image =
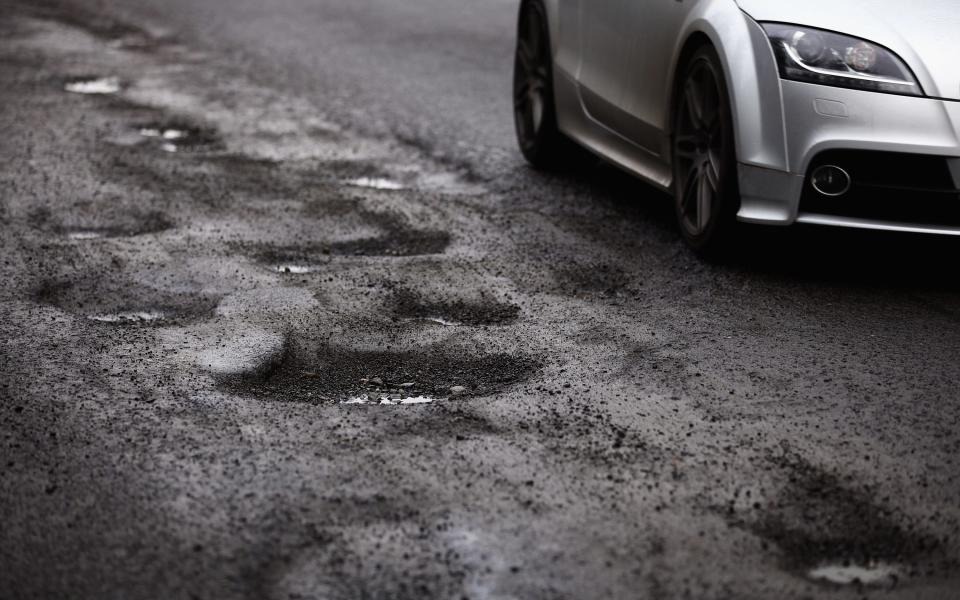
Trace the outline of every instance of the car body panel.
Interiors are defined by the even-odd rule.
[[[798,222],[940,233],[957,229],[904,223],[871,223],[863,220],[803,214],[799,206],[808,165],[819,152],[831,149],[870,150],[960,157],[960,101],[960,70],[951,65],[960,48],[960,4],[954,0],[922,0],[908,4],[884,0],[857,0],[846,4],[821,0],[634,0],[545,0],[554,44],[554,83],[559,127],[563,132],[597,154],[666,191],[672,187],[670,147],[674,83],[686,46],[699,40],[713,44],[722,62],[732,109],[742,201],[738,217],[745,222],[786,225]],[[906,62],[930,97],[910,97],[781,80],[772,47],[759,22],[767,20],[828,29],[869,40],[893,50]],[[938,19],[927,33],[923,19]],[[918,10],[907,18],[901,14]]]
[[[739,0],[740,7],[756,21],[774,21],[811,26],[856,36],[887,47],[907,62],[914,72],[928,96],[956,100],[960,99],[960,69],[956,63],[959,52],[960,13],[957,0],[845,0],[841,2],[831,0]]]
[[[580,11],[580,67],[577,82],[585,110],[597,121],[620,133],[629,140],[656,154],[663,154],[662,133],[667,127],[669,116],[664,109],[669,99],[671,63],[662,59],[663,54],[673,51],[681,29],[696,3],[671,2],[663,5],[661,9],[650,11],[647,3],[613,1],[590,4],[589,9]]]
[[[589,0],[553,0],[550,4],[555,12],[551,17],[554,38],[559,42],[554,44],[557,102],[567,108],[558,112],[560,129],[602,156],[666,189],[670,188],[672,178],[669,153],[672,95],[678,60],[688,42],[695,36],[702,36],[718,48],[731,96],[738,156],[742,162],[767,168],[787,168],[777,68],[772,50],[762,29],[739,10],[732,0],[696,0],[687,3],[688,8],[671,39],[661,38],[664,45],[649,52],[672,57],[660,69],[649,89],[657,91],[633,100],[625,99],[617,107],[615,98],[606,98],[608,111],[611,105],[622,111],[631,106],[647,106],[635,120],[642,124],[619,129],[617,120],[600,118],[589,108],[598,106],[596,91],[580,83],[586,68],[581,51],[580,17]],[[640,88],[643,80],[632,74],[634,88]],[[648,129],[641,134],[636,131],[641,128]]]

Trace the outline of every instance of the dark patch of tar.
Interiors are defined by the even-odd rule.
[[[218,298],[195,291],[176,292],[148,286],[116,278],[104,273],[103,277],[87,276],[73,279],[51,280],[44,283],[34,293],[34,300],[41,304],[53,306],[72,314],[104,323],[119,325],[146,325],[194,320],[211,314],[219,302]],[[159,315],[156,319],[126,318],[122,315],[132,315],[137,313]]]
[[[330,244],[330,253],[337,255],[358,256],[395,256],[399,257],[442,254],[451,243],[451,236],[447,232],[432,230],[396,229],[381,236],[338,242]]]
[[[913,570],[911,577],[929,575],[952,566],[940,553],[944,545],[942,540],[927,532],[905,515],[877,504],[874,493],[867,489],[851,489],[834,474],[826,472],[799,457],[794,456],[775,459],[774,463],[789,475],[788,483],[768,506],[758,502],[749,514],[739,514],[731,508],[725,512],[730,525],[744,529],[776,545],[783,554],[784,568],[805,571],[825,563],[869,564],[879,562],[909,565]]]
[[[623,270],[607,263],[583,263],[569,262],[554,268],[554,278],[556,289],[561,293],[573,296],[614,296],[625,290],[630,280]]]
[[[460,408],[464,405],[453,403],[436,403],[432,410],[424,412],[398,412],[399,418],[390,419],[382,427],[382,435],[400,437],[413,436],[429,438],[445,437],[463,439],[493,435],[499,433],[500,429],[487,418],[474,412]]]
[[[326,263],[331,255],[337,256],[402,257],[443,254],[451,242],[451,236],[447,232],[413,227],[395,215],[359,210],[357,212],[381,231],[380,235],[364,238],[326,243],[306,243],[291,245],[253,244],[240,244],[238,250],[249,254],[259,262],[269,265],[292,263],[315,265]]]
[[[383,394],[401,393],[406,396],[450,397],[451,387],[464,387],[463,396],[483,396],[493,394],[530,377],[539,367],[538,362],[529,357],[506,354],[486,354],[472,355],[446,347],[434,346],[422,350],[384,351],[361,351],[291,340],[282,358],[268,371],[221,378],[220,385],[224,390],[271,400],[317,404],[336,403],[363,395],[375,398]]]
[[[460,299],[446,300],[433,297],[429,298],[407,289],[399,289],[394,293],[391,303],[394,314],[400,319],[439,319],[469,326],[498,325],[508,324],[516,320],[520,311],[519,306],[493,301],[468,301]]]
[[[248,598],[278,597],[278,588],[287,591],[281,582],[288,581],[290,572],[306,559],[310,565],[309,571],[297,569],[293,580],[299,588],[309,590],[307,594],[289,593],[282,596],[292,598],[322,598],[328,600],[428,600],[446,598],[464,598],[464,581],[469,570],[455,548],[444,546],[444,541],[438,538],[449,525],[430,521],[416,511],[407,519],[397,522],[363,518],[357,522],[328,519],[330,525],[323,527],[310,525],[298,536],[301,541],[295,554],[262,545],[249,553],[257,562],[245,569],[243,577],[249,590]],[[379,540],[376,544],[369,543],[352,532],[361,527]],[[343,505],[352,501],[344,498]]]
[[[51,20],[84,30],[94,36],[129,50],[137,50],[148,51],[170,41],[157,38],[142,28],[112,17],[100,10],[96,11],[83,8],[63,0],[31,0],[27,2],[16,2],[32,18]]]

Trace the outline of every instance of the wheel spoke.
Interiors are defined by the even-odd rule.
[[[690,160],[696,158],[698,154],[697,150],[698,140],[698,136],[694,134],[682,134],[676,136],[675,140],[676,156]]]
[[[527,40],[522,40],[518,43],[517,56],[520,66],[524,73],[531,73],[535,68],[535,52],[531,50],[530,46]]]
[[[705,231],[710,220],[712,207],[713,193],[707,177],[707,169],[705,165],[701,170],[698,187],[697,210],[697,218],[696,223],[697,233],[701,233]]]
[[[542,143],[542,132],[547,128],[552,128],[556,125],[551,122],[553,102],[551,86],[552,79],[550,47],[546,16],[541,5],[536,1],[525,5],[518,28],[518,39],[514,67],[513,94],[515,126],[519,143],[527,158],[532,160],[531,156]]]
[[[703,76],[704,80],[700,87],[702,95],[701,114],[702,119],[701,124],[702,129],[706,132],[710,132],[719,122],[719,91],[715,80],[713,74],[709,72],[705,72]]]
[[[542,51],[541,30],[541,25],[538,13],[532,10],[527,19],[527,36],[526,41],[531,45],[531,58],[539,59]]]
[[[524,98],[528,95],[531,88],[531,80],[530,77],[518,78],[514,88],[514,98],[519,101],[520,99]]]
[[[712,150],[708,150],[705,157],[702,170],[706,180],[709,184],[711,191],[715,193],[719,191],[720,187],[719,183],[720,173],[720,168],[719,161],[716,155]]]
[[[682,84],[675,126],[673,147],[678,190],[677,205],[678,217],[682,227],[688,235],[698,237],[706,234],[714,221],[721,197],[721,178],[724,171],[724,99],[721,93],[720,82],[712,66],[705,61],[693,66]]]
[[[516,85],[515,89],[514,98],[516,107],[542,99],[546,88],[546,83],[542,78],[536,77],[527,77]]]
[[[703,107],[701,93],[698,85],[692,77],[686,81],[685,90],[685,102],[691,123],[694,129],[699,129],[703,121]]]
[[[695,163],[690,168],[687,173],[683,183],[683,191],[681,195],[681,208],[684,215],[689,214],[691,202],[695,199],[699,177],[699,165]]]

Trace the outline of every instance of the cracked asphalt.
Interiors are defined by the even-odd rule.
[[[0,598],[338,599],[782,599],[833,598],[954,599],[960,597],[960,287],[955,266],[957,240],[812,229],[751,230],[726,264],[701,263],[679,242],[667,198],[592,159],[564,174],[533,173],[514,150],[509,92],[515,0],[273,0],[0,0]]]

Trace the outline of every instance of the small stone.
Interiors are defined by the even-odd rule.
[[[380,377],[375,377],[370,379],[369,380],[370,383],[376,385],[383,385],[383,381]]]
[[[400,387],[405,388],[409,388],[414,386],[416,384],[413,382],[407,382],[400,384],[399,388]]]
[[[463,394],[467,392],[467,388],[466,387],[457,385],[458,386],[452,386],[450,389],[451,394],[455,395],[459,395]]]

